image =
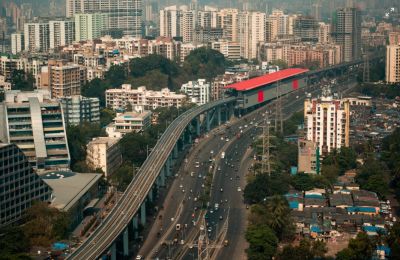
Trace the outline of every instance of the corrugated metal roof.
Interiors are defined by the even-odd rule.
[[[286,69],[254,78],[240,82],[225,86],[225,88],[229,88],[234,89],[238,91],[245,91],[260,87],[269,84],[273,83],[280,80],[284,80],[284,79],[304,73],[308,71],[308,69],[296,68],[288,68],[290,69]]]

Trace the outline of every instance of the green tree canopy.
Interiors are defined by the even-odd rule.
[[[249,247],[246,251],[249,259],[259,260],[270,259],[275,255],[276,250],[278,243],[278,239],[275,235],[273,230],[266,225],[250,225],[246,232],[246,239],[249,243]]]
[[[275,173],[270,176],[266,174],[259,174],[250,182],[246,186],[243,194],[245,202],[249,204],[260,203],[266,198],[273,195],[282,195],[288,192],[289,188],[288,181],[288,176],[282,175],[284,174]]]
[[[35,81],[35,80],[32,74],[26,74],[24,70],[14,70],[12,73],[11,78],[12,88],[13,90],[30,91],[34,90],[34,86],[33,85]]]
[[[339,252],[336,256],[338,260],[358,260],[371,259],[375,247],[375,243],[370,239],[366,233],[362,232],[361,232],[359,233],[358,233],[356,238],[350,240],[349,243],[348,248],[345,249]]]
[[[218,75],[225,73],[225,57],[219,52],[210,48],[202,47],[194,50],[186,57],[183,66],[184,71],[193,79],[204,78],[210,81],[210,80]]]

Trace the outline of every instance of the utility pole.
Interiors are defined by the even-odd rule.
[[[209,258],[209,250],[208,245],[209,243],[206,229],[206,225],[204,217],[203,216],[200,227],[200,233],[198,241],[198,246],[197,244],[198,250],[198,260],[208,260]]]
[[[267,172],[270,177],[271,172],[270,157],[270,123],[268,115],[268,111],[267,110],[266,115],[264,121],[263,129],[263,133],[262,162],[262,173],[263,173]]]
[[[366,82],[370,82],[370,65],[369,58],[368,54],[364,54],[363,57],[364,55],[363,72],[363,80],[364,84]]]

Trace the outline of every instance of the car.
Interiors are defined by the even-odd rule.
[[[218,167],[218,171],[221,171],[221,167]]]
[[[221,137],[221,141],[225,140],[224,139],[224,137]]]
[[[230,180],[232,181],[233,179],[231,176]]]
[[[212,154],[215,152],[212,150],[209,152]]]
[[[192,178],[194,176],[194,172],[191,172],[190,175]]]
[[[194,201],[196,202],[198,200],[197,197],[194,197]]]
[[[211,208],[210,213],[211,214],[215,213],[214,212]]]
[[[223,188],[221,188],[220,191],[223,192]]]
[[[199,173],[198,178],[202,178],[202,175],[200,174]]]
[[[247,128],[248,127],[247,123],[245,126],[244,124],[244,128]]]
[[[241,188],[239,186],[237,189],[238,192],[241,192]]]
[[[219,216],[219,220],[222,220],[223,218],[223,216]]]
[[[176,229],[178,232],[181,228],[181,225],[180,224],[176,224]]]
[[[225,138],[227,139],[224,141],[229,142],[229,138]]]
[[[182,193],[185,193],[185,190],[183,188]]]
[[[144,259],[141,255],[137,255],[136,258],[136,260],[140,260]]]
[[[183,185],[181,183],[179,187],[182,188],[183,188]]]

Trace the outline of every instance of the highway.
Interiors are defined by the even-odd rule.
[[[161,170],[172,151],[178,139],[182,134],[187,125],[196,117],[208,110],[216,105],[226,104],[235,100],[233,97],[213,102],[200,107],[196,107],[185,112],[172,122],[160,138],[150,155],[146,160],[136,175],[134,179],[129,185],[121,198],[111,212],[97,229],[93,232],[91,236],[80,245],[72,254],[68,256],[68,259],[95,259],[103,254],[112,244],[117,236],[123,232],[127,225],[133,218],[146,198],[157,178]]]
[[[145,200],[148,194],[155,182],[161,170],[172,151],[178,139],[182,134],[186,127],[194,118],[218,105],[221,105],[236,101],[234,97],[230,97],[222,100],[215,101],[199,107],[194,108],[185,112],[171,123],[159,140],[149,156],[140,169],[137,174],[111,212],[97,229],[93,232],[91,236],[80,245],[67,259],[95,259],[100,256],[109,249],[116,238],[122,233],[138,211]],[[191,214],[183,210],[182,214],[185,220],[187,215],[191,217]]]
[[[204,173],[208,171],[210,165],[208,161],[211,155],[215,160],[213,187],[210,206],[207,213],[207,229],[211,227],[209,237],[211,241],[219,237],[219,244],[214,245],[215,249],[214,258],[217,254],[219,259],[228,259],[241,254],[245,257],[244,252],[246,245],[244,239],[246,216],[246,208],[242,201],[242,192],[245,186],[245,176],[252,161],[253,151],[248,146],[253,142],[253,138],[261,133],[261,128],[254,128],[256,121],[259,126],[263,119],[260,111],[269,110],[273,111],[275,107],[272,103],[255,112],[231,123],[229,128],[222,126],[211,133],[192,149],[189,155],[188,165],[182,165],[179,175],[170,190],[164,205],[169,205],[163,213],[164,222],[162,228],[165,232],[161,238],[153,237],[148,237],[140,252],[147,259],[170,259],[191,259],[197,256],[196,242],[200,228],[193,226],[192,219],[198,220],[201,211],[194,208],[200,208],[202,203],[195,202],[193,198],[198,196],[202,188]],[[288,118],[292,113],[302,109],[306,91],[299,91],[284,98],[282,110],[284,119]],[[229,214],[229,222],[228,229],[224,231],[222,227]],[[237,140],[236,135],[240,130],[245,131],[241,138]],[[222,243],[225,239],[229,240],[229,246],[223,247]],[[184,205],[172,202],[181,201],[185,198]],[[176,232],[176,224],[180,224],[182,228]],[[316,87],[313,91],[315,96],[320,90]],[[225,159],[221,158],[221,151],[225,151]],[[196,165],[197,161],[201,163],[197,169]],[[161,225],[152,228],[160,229]],[[219,204],[215,211],[215,203]],[[174,212],[182,212],[179,216]],[[184,245],[180,245],[181,239]],[[247,125],[246,130],[243,125]]]

